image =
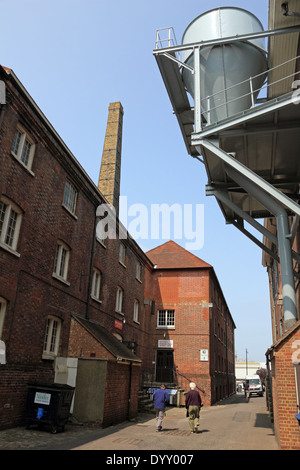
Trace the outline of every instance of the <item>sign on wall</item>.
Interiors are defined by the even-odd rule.
[[[158,348],[173,348],[173,340],[158,340]]]
[[[116,328],[120,330],[124,329],[123,328],[123,322],[116,320],[114,322],[115,329]]]
[[[208,349],[201,349],[200,352],[200,361],[208,361]]]

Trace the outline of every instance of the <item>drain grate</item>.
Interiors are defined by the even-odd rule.
[[[236,412],[233,417],[233,420],[239,422],[250,422],[251,412]]]
[[[124,444],[137,445],[141,442],[143,441],[140,439],[121,438],[116,438],[118,439],[114,439],[112,442],[120,444]]]
[[[162,430],[163,434],[179,436],[190,436],[190,431],[186,430]]]

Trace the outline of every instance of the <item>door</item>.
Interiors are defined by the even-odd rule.
[[[164,383],[168,383],[173,382],[173,368],[174,364],[173,357],[173,350],[157,350],[156,371],[156,381],[159,382]]]

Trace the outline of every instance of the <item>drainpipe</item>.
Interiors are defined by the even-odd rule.
[[[130,420],[130,416],[131,400],[131,394],[132,376],[132,369],[133,365],[132,361],[130,361],[129,376],[129,392],[128,399],[127,416],[127,420]]]
[[[90,259],[89,271],[88,278],[87,300],[86,307],[86,312],[85,317],[88,321],[90,318],[90,314],[91,294],[92,285],[93,271],[93,265],[95,249],[96,235],[96,229],[98,220],[95,214],[95,217],[93,225],[93,234],[91,250]]]
[[[227,175],[254,197],[276,217],[277,225],[277,231],[278,247],[280,260],[283,301],[285,330],[289,329],[297,320],[297,308],[293,269],[291,242],[290,240],[291,236],[287,214],[284,208],[279,204],[269,195],[246,177],[227,165],[225,167]]]

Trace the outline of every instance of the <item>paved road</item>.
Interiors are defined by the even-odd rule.
[[[249,403],[245,403],[244,397],[237,395],[217,406],[202,408],[200,422],[200,432],[196,434],[190,434],[184,408],[174,408],[168,411],[163,423],[163,431],[159,433],[155,432],[155,418],[141,422],[99,439],[76,448],[80,450],[94,450],[99,449],[112,450],[116,449],[123,450],[232,450],[278,450],[278,448],[269,417],[266,411],[265,398],[259,397],[251,397]]]
[[[200,432],[196,434],[190,434],[184,408],[170,407],[164,420],[162,433],[155,432],[155,418],[153,414],[140,414],[137,421],[124,423],[104,429],[67,424],[65,432],[57,434],[52,434],[44,430],[39,430],[33,427],[28,430],[21,427],[8,430],[0,431],[0,450],[10,449],[21,450],[111,450],[119,451],[128,450],[136,451],[147,450],[167,450],[171,451],[200,450],[279,450],[269,418],[264,397],[251,397],[250,401],[246,404],[243,395],[236,395],[216,405],[202,408],[200,420]]]

